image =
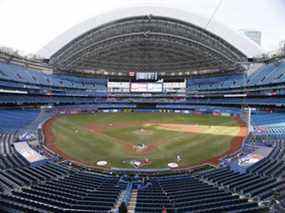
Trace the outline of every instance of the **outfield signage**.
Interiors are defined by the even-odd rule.
[[[224,97],[245,97],[248,95],[246,94],[225,94]]]

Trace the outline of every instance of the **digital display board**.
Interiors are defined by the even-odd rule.
[[[131,86],[131,92],[162,92],[162,83],[132,83]]]

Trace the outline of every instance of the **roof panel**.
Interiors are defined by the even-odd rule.
[[[208,19],[201,16],[181,10],[169,8],[159,7],[133,7],[131,8],[126,8],[113,11],[95,17],[81,23],[73,27],[57,37],[40,50],[37,53],[43,57],[48,58],[68,43],[85,33],[104,24],[106,24],[113,21],[130,17],[146,15],[152,15],[156,16],[169,17],[190,23],[197,26],[205,29],[207,25],[206,30],[220,37],[231,44],[249,58],[255,56],[261,55],[263,53],[262,49],[253,42],[238,32],[237,32],[214,20],[210,23],[207,27]]]

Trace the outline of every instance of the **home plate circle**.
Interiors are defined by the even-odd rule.
[[[141,162],[139,161],[134,161],[133,164],[137,167],[141,166]]]
[[[100,166],[106,166],[108,162],[106,161],[97,161],[97,165]]]
[[[173,162],[169,163],[168,162],[168,167],[171,168],[177,168],[178,166],[178,164]]]

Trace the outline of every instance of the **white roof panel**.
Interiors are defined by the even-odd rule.
[[[76,25],[60,35],[50,42],[40,50],[38,52],[39,55],[43,57],[48,58],[72,40],[89,31],[104,24],[117,20],[131,17],[135,16],[150,15],[174,18],[179,20],[184,21],[205,29],[214,34],[222,38],[231,44],[245,54],[248,58],[260,55],[264,52],[259,46],[239,32],[233,30],[219,22],[213,20],[208,24],[209,20],[199,15],[176,9],[161,7],[134,7],[132,8],[128,8],[120,9],[103,14],[89,19],[77,25]]]

